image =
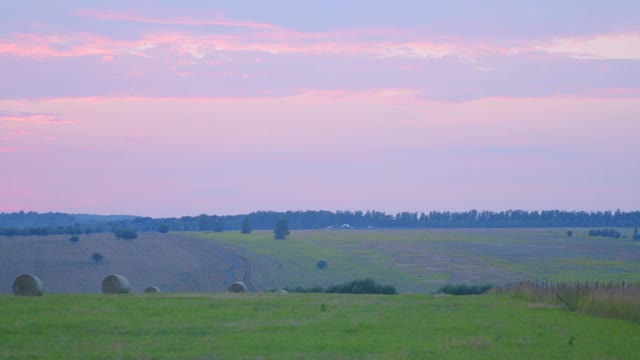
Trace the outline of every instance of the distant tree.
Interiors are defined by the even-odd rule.
[[[274,238],[277,239],[285,239],[290,233],[288,224],[286,219],[282,218],[281,218],[276,221],[274,228]]]
[[[244,216],[243,221],[241,227],[241,233],[244,234],[250,234],[252,231],[252,229],[250,221],[248,216]]]
[[[617,238],[615,239],[621,238],[621,233],[613,229],[597,229],[595,230],[590,230],[587,234],[591,237],[600,237],[613,238]]]
[[[101,253],[97,252],[94,252],[91,257],[94,262],[97,263],[101,262],[104,258],[104,257]]]
[[[169,232],[170,230],[170,226],[167,224],[160,224],[158,227],[158,232],[165,234]]]
[[[78,243],[79,241],[79,237],[76,235],[74,235],[70,237],[69,240],[70,241],[73,243]]]
[[[90,228],[85,228],[84,233],[86,235],[90,235],[92,233],[92,229]]]
[[[633,239],[636,240],[640,240],[640,235],[638,231],[638,227],[635,227],[634,232]]]
[[[198,216],[198,227],[199,231],[209,231],[210,229],[210,219],[207,215],[203,214],[202,214]]]
[[[223,232],[224,230],[224,220],[222,217],[218,217],[215,222],[214,225],[213,231],[216,232]]]
[[[569,230],[568,232],[567,230],[567,235],[568,237],[572,237],[573,235],[573,231]]]
[[[128,240],[132,240],[137,238],[137,232],[133,230],[123,229],[118,229],[114,231],[115,236],[119,239]]]

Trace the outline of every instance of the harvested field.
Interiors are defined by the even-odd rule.
[[[227,245],[196,238],[192,236],[179,234],[157,234],[143,233],[138,239],[131,241],[118,240],[111,234],[92,234],[88,236],[81,236],[78,243],[68,242],[68,236],[47,236],[0,238],[0,293],[9,294],[12,290],[12,283],[17,276],[28,272],[37,276],[43,281],[45,293],[100,293],[102,280],[109,274],[120,274],[129,279],[132,292],[143,292],[151,283],[166,291],[194,292],[205,291],[224,292],[233,281],[245,281],[245,267],[253,266],[247,258],[233,252],[233,248]],[[104,255],[104,260],[96,264],[90,257],[95,251]]]
[[[130,280],[132,292],[143,292],[151,283],[166,292],[225,292],[233,282],[243,281],[250,292],[296,287],[325,286],[370,277],[381,283],[395,286],[399,292],[429,293],[448,283],[501,284],[530,279],[560,281],[640,281],[640,242],[629,239],[590,238],[586,236],[587,229],[573,229],[574,237],[566,237],[566,229],[485,229],[377,230],[319,230],[293,231],[286,240],[274,241],[272,231],[255,231],[247,235],[229,231],[220,233],[205,232],[158,234],[142,233],[135,241],[122,241],[109,234],[83,235],[78,243],[71,243],[66,236],[0,238],[0,293],[11,293],[11,282],[20,274],[30,273],[40,277],[45,287],[45,293],[99,292],[102,279],[109,274],[121,274]],[[96,251],[104,255],[104,260],[96,264],[90,257]],[[322,270],[317,267],[319,258],[331,264]],[[624,234],[631,235],[632,229],[620,229]]]

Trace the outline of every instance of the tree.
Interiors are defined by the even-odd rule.
[[[136,239],[137,237],[137,232],[133,230],[123,229],[118,229],[114,231],[115,236],[119,239],[130,240]]]
[[[204,214],[202,214],[198,216],[198,227],[199,231],[206,231],[210,230],[210,220],[208,216]]]
[[[274,238],[277,239],[285,239],[290,233],[288,225],[287,220],[283,218],[281,218],[276,221],[274,228]]]
[[[160,224],[158,227],[158,232],[165,234],[169,232],[170,230],[170,228],[168,224]]]
[[[638,231],[638,227],[635,227],[634,232],[633,239],[636,240],[640,240],[640,235]]]
[[[92,233],[92,229],[91,228],[87,228],[84,230],[84,234],[86,235],[90,235]]]
[[[568,232],[567,230],[567,235],[568,237],[572,237],[573,235],[573,231],[569,230]]]
[[[101,262],[104,258],[104,257],[101,253],[97,252],[94,252],[91,257],[94,262],[97,263]]]
[[[214,222],[214,227],[213,231],[216,232],[223,232],[224,230],[224,220],[222,217],[218,217],[216,220],[215,224]]]
[[[248,216],[245,216],[242,223],[241,228],[241,234],[250,234],[252,231],[252,229],[250,221]]]

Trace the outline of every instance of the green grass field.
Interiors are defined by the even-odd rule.
[[[264,266],[254,272],[255,282],[266,289],[300,286],[307,287],[317,285],[326,286],[359,278],[370,277],[381,283],[394,285],[402,293],[430,293],[446,283],[486,283],[501,284],[528,279],[562,281],[640,281],[640,242],[629,239],[590,238],[586,236],[587,229],[573,229],[574,237],[568,237],[565,229],[454,229],[432,230],[379,230],[334,231],[318,230],[293,231],[287,240],[274,240],[271,231],[255,231],[249,235],[242,235],[237,232],[209,233],[199,232],[192,235],[228,244],[240,249],[253,262]],[[329,267],[325,270],[318,270],[315,265],[318,259],[328,259]],[[623,234],[631,235],[632,229],[619,229]]]
[[[38,298],[0,296],[0,359],[54,358],[77,359],[386,359],[623,359],[637,358],[640,347],[640,325],[627,321],[598,318],[498,295],[461,297],[417,295],[382,296],[364,295],[268,294],[169,294],[112,296],[98,295],[48,295]]]

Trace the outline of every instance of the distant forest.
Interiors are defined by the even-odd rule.
[[[273,229],[276,219],[283,218],[287,220],[290,229],[318,229],[331,227],[338,228],[346,224],[356,229],[377,228],[487,228],[562,227],[640,227],[640,211],[627,212],[617,211],[600,211],[596,212],[551,210],[542,211],[509,210],[500,212],[471,210],[462,212],[443,212],[433,211],[428,213],[406,212],[392,214],[376,211],[294,211],[282,212],[264,211],[254,212],[247,215],[227,215],[223,216],[211,215],[188,216],[177,218],[157,218],[113,215],[107,216],[79,214],[25,212],[9,213],[0,213],[0,229],[34,229],[34,234],[46,233],[112,232],[118,229],[128,229],[143,232],[154,232],[163,227],[173,231],[240,230],[244,218],[248,216],[252,229]]]

